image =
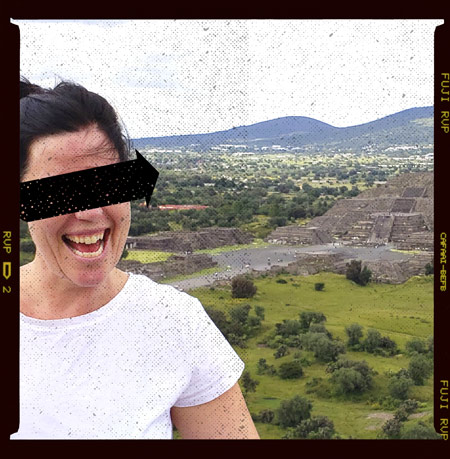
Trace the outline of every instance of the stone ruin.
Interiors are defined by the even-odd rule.
[[[173,231],[161,232],[156,235],[149,236],[127,237],[126,249],[131,249],[154,250],[172,252],[190,252],[197,250],[215,248],[228,245],[247,244],[253,242],[253,237],[248,233],[236,228],[206,228],[196,231]]]
[[[176,254],[169,257],[165,262],[143,263],[133,260],[125,260],[121,259],[118,264],[118,268],[124,271],[145,275],[155,281],[160,281],[167,277],[179,275],[185,275],[194,273],[204,269],[217,266],[217,262],[213,261],[212,257],[206,254]]]
[[[427,263],[433,263],[433,253],[429,252],[422,252],[411,257],[405,260],[374,260],[370,261],[362,260],[362,267],[366,266],[371,270],[372,274],[371,282],[387,283],[394,284],[400,284],[404,282],[412,276],[425,274],[425,267]],[[297,255],[296,260],[284,267],[280,266],[272,266],[268,272],[275,274],[283,272],[295,275],[307,276],[323,271],[346,275],[347,265],[352,259],[346,257],[341,253],[303,253]],[[261,275],[260,271],[253,270],[254,275]]]
[[[408,173],[394,178],[384,184],[365,191],[354,198],[338,200],[323,216],[316,217],[303,227],[294,225],[278,228],[269,235],[266,240],[270,242],[295,245],[300,244],[318,244],[334,241],[338,241],[348,245],[374,246],[381,244],[393,243],[398,249],[407,250],[433,251],[434,208],[433,195],[434,190],[433,179],[433,173]]]

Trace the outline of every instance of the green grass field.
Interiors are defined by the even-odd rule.
[[[404,353],[405,344],[414,337],[426,339],[433,334],[433,276],[412,278],[402,285],[373,284],[363,287],[354,284],[341,275],[330,273],[320,273],[309,277],[285,275],[278,275],[286,280],[288,284],[280,284],[268,277],[254,280],[258,290],[253,299],[233,299],[229,288],[201,288],[188,292],[202,301],[203,305],[226,311],[234,305],[246,303],[263,306],[265,310],[265,319],[260,333],[247,341],[248,347],[243,349],[235,347],[253,378],[259,381],[256,391],[247,395],[247,402],[251,413],[255,414],[264,409],[276,410],[282,400],[287,400],[298,394],[308,398],[313,404],[312,416],[325,415],[334,422],[336,432],[343,438],[375,439],[387,415],[394,413],[380,406],[379,399],[388,395],[388,372],[395,372],[408,367],[410,357]],[[317,363],[311,352],[299,351],[313,364],[304,367],[304,376],[297,380],[283,380],[277,376],[257,375],[257,361],[264,357],[268,364],[278,368],[282,363],[293,359],[294,349],[286,356],[276,360],[273,355],[275,350],[260,344],[264,337],[283,319],[298,319],[301,311],[321,311],[327,318],[325,325],[333,336],[347,342],[345,327],[352,323],[363,325],[364,338],[369,328],[375,328],[384,336],[388,336],[395,341],[402,353],[393,357],[384,357],[362,352],[347,352],[346,357],[352,360],[365,360],[377,373],[374,377],[374,387],[362,395],[349,398],[334,395],[329,376],[325,371],[326,364]],[[429,420],[432,415],[433,398],[432,377],[422,386],[413,386],[410,396],[420,402],[419,412],[422,420]],[[286,431],[275,425],[256,423],[261,438],[281,438]],[[306,384],[314,378],[321,378],[315,392],[308,393]],[[314,289],[315,282],[325,282],[325,289],[320,292]]]
[[[174,253],[149,250],[129,250],[125,260],[133,260],[138,261],[142,263],[149,263],[162,262],[167,260]]]

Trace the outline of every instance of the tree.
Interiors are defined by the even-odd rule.
[[[239,275],[234,277],[232,281],[232,298],[250,298],[254,296],[257,290],[257,288],[249,278],[248,280],[245,276]]]
[[[296,360],[291,360],[293,361],[283,363],[278,370],[278,375],[283,379],[296,379],[300,378],[303,374],[302,366],[300,361]]]
[[[363,334],[363,327],[356,323],[354,323],[345,328],[345,330],[349,338],[348,341],[348,346],[352,347],[360,344],[360,338],[362,338]]]
[[[327,416],[317,416],[301,421],[298,426],[294,428],[290,428],[288,433],[282,439],[331,439],[335,433],[334,424]]]
[[[245,395],[249,392],[254,392],[256,391],[256,387],[259,383],[259,381],[253,379],[248,371],[245,371],[242,376],[241,382],[244,390]]]
[[[310,401],[298,395],[289,400],[285,400],[281,402],[280,406],[276,412],[279,424],[283,428],[294,427],[298,425],[302,421],[306,419],[310,418],[310,414],[312,407],[312,405]]]
[[[359,285],[364,286],[368,284],[371,278],[372,272],[365,266],[362,270],[362,262],[359,260],[351,260],[350,263],[347,263],[346,278],[353,281]]]
[[[433,368],[433,364],[431,360],[423,355],[419,354],[413,356],[410,361],[408,369],[411,378],[415,385],[424,385],[425,380],[429,377],[431,373]]]

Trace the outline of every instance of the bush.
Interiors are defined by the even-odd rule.
[[[278,279],[277,278],[276,283],[283,284],[287,284],[287,281],[284,279]]]
[[[408,399],[410,389],[413,385],[413,381],[409,378],[403,377],[392,377],[392,378],[389,384],[389,391],[391,396],[396,399],[403,400]]]
[[[350,263],[347,263],[346,278],[353,281],[359,285],[364,286],[369,283],[371,279],[372,273],[366,266],[362,269],[362,262],[359,260],[351,260]]]
[[[324,289],[325,285],[324,283],[320,282],[319,283],[315,283],[315,290],[318,291],[322,291]]]
[[[243,276],[240,275],[233,278],[231,286],[232,286],[232,298],[250,298],[254,296],[257,290],[256,286],[255,286],[251,280]]]
[[[231,320],[231,321],[236,322],[240,324],[245,325],[247,322],[251,308],[252,307],[248,304],[243,304],[245,305],[239,305],[235,306],[231,309],[229,313]]]
[[[405,348],[406,348],[406,352],[410,355],[419,354],[426,354],[428,351],[425,341],[424,341],[419,338],[413,338],[411,341],[407,342]]]
[[[302,328],[300,322],[296,320],[285,319],[282,323],[277,323],[275,324],[276,332],[277,335],[281,335],[283,337],[295,336],[300,334],[302,330]]]
[[[256,387],[259,383],[259,381],[253,379],[248,371],[245,371],[242,376],[241,382],[244,390],[245,395],[249,392],[254,392],[256,391]]]
[[[415,385],[424,385],[425,380],[430,376],[433,369],[433,363],[430,359],[423,355],[419,354],[413,356],[410,361],[408,369],[408,372],[411,378]]]
[[[282,439],[329,439],[333,438],[335,431],[333,422],[329,418],[325,416],[318,416],[316,417],[312,417],[309,419],[301,421],[297,427],[289,429],[289,432]]]
[[[278,370],[278,375],[283,379],[298,379],[303,375],[303,371],[302,366],[300,361],[296,360],[291,360],[293,361],[283,363]]]
[[[311,312],[305,311],[300,314],[300,322],[301,328],[305,331],[309,330],[311,323],[322,323],[326,321],[326,318],[324,314],[320,312]]]
[[[254,308],[254,309],[256,316],[262,320],[266,319],[265,318],[265,311],[264,307],[257,305]]]
[[[346,395],[356,393],[361,393],[368,389],[368,386],[364,378],[361,373],[352,368],[341,368],[333,372],[331,379],[332,383],[336,386],[338,392]]]
[[[362,344],[364,349],[365,350],[370,353],[385,355],[393,355],[398,352],[396,343],[388,337],[382,337],[379,331],[373,329],[369,329],[366,338]]]
[[[277,359],[285,356],[290,353],[289,352],[288,347],[285,345],[281,345],[274,354],[275,359]]]
[[[345,346],[340,342],[331,340],[326,334],[322,333],[316,333],[308,332],[304,337],[303,341],[305,348],[314,352],[314,356],[319,360],[325,362],[329,362],[333,361],[337,359],[338,355],[345,352]]]
[[[408,399],[401,403],[394,415],[395,418],[402,422],[406,421],[411,414],[418,408],[418,402],[415,400]]]
[[[310,414],[312,407],[312,405],[310,401],[296,394],[292,399],[282,401],[276,413],[277,415],[279,425],[283,428],[296,427],[302,421],[306,419],[310,418]]]
[[[260,411],[258,415],[252,417],[255,422],[268,423],[272,423],[272,420],[273,422],[275,416],[275,412],[271,410],[267,409]]]
[[[408,427],[406,427],[401,437],[403,439],[442,439],[441,435],[438,434],[432,426],[426,425],[423,421],[419,421],[418,423]]]
[[[374,372],[365,361],[354,361],[342,358],[340,358],[337,362],[331,363],[326,367],[326,372],[332,373],[331,381],[335,384],[337,391],[344,394],[357,393],[361,393],[371,388],[372,386],[372,376]],[[355,374],[354,372],[358,373],[360,377]],[[345,370],[353,370],[351,371],[343,371]]]
[[[382,431],[385,437],[389,439],[399,439],[400,437],[401,427],[402,425],[400,421],[394,418],[389,420],[384,423],[382,427]]]
[[[429,263],[428,262],[425,266],[425,275],[430,275],[434,274],[434,269],[433,264]]]
[[[362,338],[363,334],[363,327],[356,323],[354,323],[345,328],[345,332],[346,332],[349,338],[348,341],[348,346],[352,347],[360,344],[360,338]]]
[[[35,253],[36,249],[35,245],[32,239],[21,239],[20,242],[20,250],[27,253]]]

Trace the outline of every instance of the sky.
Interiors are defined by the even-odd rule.
[[[214,132],[286,116],[307,116],[338,127],[350,126],[372,121],[409,108],[433,105],[434,30],[444,20],[151,20],[12,20],[20,29],[20,73],[32,82],[45,87],[54,87],[60,80],[71,80],[105,97],[116,109],[131,138]]]

